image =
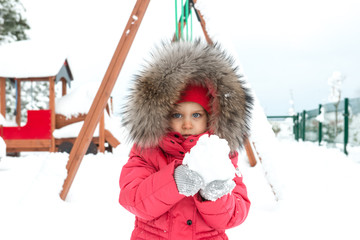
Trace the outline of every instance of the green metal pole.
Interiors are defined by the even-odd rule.
[[[180,36],[181,34],[181,39],[184,39],[184,35],[183,37],[184,32],[183,28],[184,22],[184,9],[185,8],[181,7],[181,27],[180,34],[181,32]],[[181,0],[181,6],[185,5],[183,4],[183,0]]]
[[[295,137],[296,141],[299,141],[299,133],[300,129],[299,118],[299,113],[297,113],[296,118],[296,127],[295,132],[296,130]]]
[[[193,37],[193,19],[192,8],[190,8],[191,23],[190,27],[191,25],[191,32],[190,41],[192,41]]]
[[[344,152],[347,156],[348,155],[347,148],[348,141],[349,135],[349,108],[349,99],[347,98],[345,98],[344,105],[345,105],[344,108]]]
[[[185,14],[186,16],[186,38],[187,42],[189,39],[188,37],[189,33],[188,29],[189,23],[188,19],[189,20],[188,16],[189,18],[189,0],[186,0],[186,4],[185,2],[186,8]]]
[[[297,140],[296,137],[297,139],[296,134],[297,130],[296,129],[296,117],[294,114],[293,119],[293,133],[296,141]]]
[[[305,130],[306,122],[305,124],[306,120],[305,117],[306,119],[306,111],[304,110],[302,114],[302,140],[305,141]]]
[[[177,13],[178,9],[177,11],[177,4],[178,6],[177,0],[175,0],[175,22],[176,36],[176,40],[179,40],[179,33],[178,24],[177,20],[178,21],[177,17],[178,17]]]
[[[320,120],[318,123],[318,143],[320,147],[322,140],[322,123]],[[318,112],[320,116],[321,112],[322,104],[319,104],[319,112]]]

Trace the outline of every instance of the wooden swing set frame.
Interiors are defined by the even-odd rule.
[[[102,115],[115,84],[126,58],[149,4],[151,0],[137,0],[114,54],[100,86],[94,99],[88,114],[85,119],[81,130],[70,153],[68,162],[66,167],[68,175],[64,182],[62,190],[60,194],[61,199],[65,200],[84,156],[90,143],[96,127]],[[191,0],[191,6],[194,10],[201,25],[205,37],[208,44],[214,44],[208,34],[203,16],[198,9],[195,8],[196,0]],[[256,165],[256,160],[250,143],[248,139],[245,140],[245,147],[251,167]],[[182,24],[186,25],[187,19],[178,22],[179,30]],[[179,31],[179,36],[174,35],[173,41],[181,38],[181,34]]]

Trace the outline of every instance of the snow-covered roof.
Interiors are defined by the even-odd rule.
[[[72,79],[72,75],[69,67],[67,63],[66,55],[61,47],[47,42],[38,42],[30,40],[19,41],[2,45],[0,45],[0,77],[11,78],[34,78],[54,76],[58,75],[61,69],[63,69],[65,64],[65,69],[68,73],[68,79],[66,79],[69,83]]]

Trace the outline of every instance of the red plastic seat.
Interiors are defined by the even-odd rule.
[[[1,135],[4,140],[17,139],[51,139],[51,110],[28,110],[28,120],[25,126],[19,127],[2,127],[1,131]]]

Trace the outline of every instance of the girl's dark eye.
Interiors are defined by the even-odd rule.
[[[182,115],[179,113],[175,113],[171,115],[173,116],[171,117],[176,118],[181,118]]]
[[[198,118],[202,115],[199,113],[193,113],[193,117],[196,118]]]

